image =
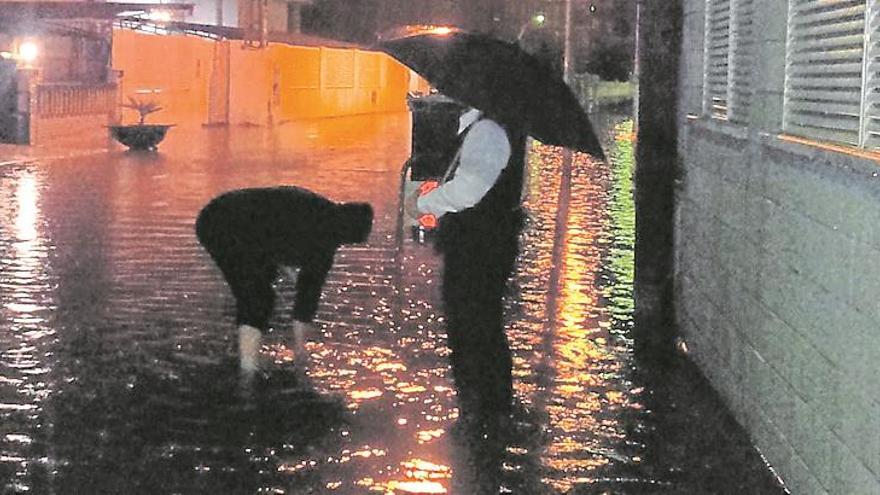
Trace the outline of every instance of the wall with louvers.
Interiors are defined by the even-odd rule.
[[[880,1],[870,0],[685,0],[679,105],[681,174],[676,200],[676,306],[679,327],[693,357],[752,436],[753,441],[794,494],[880,494],[880,176],[880,142],[877,137],[880,60]]]

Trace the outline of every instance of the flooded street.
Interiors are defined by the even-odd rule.
[[[456,437],[457,402],[449,368],[439,287],[441,263],[431,246],[406,239],[399,248],[396,223],[400,169],[410,152],[408,115],[385,115],[291,123],[272,131],[254,127],[173,129],[157,155],[130,154],[121,150],[0,166],[0,477],[4,493],[73,494],[253,494],[475,494],[487,473],[497,473],[500,493],[534,494],[589,493],[783,493],[743,433],[686,361],[661,374],[638,363],[632,355],[632,205],[627,161],[632,162],[632,124],[609,129],[612,165],[591,163],[587,156],[576,156],[569,194],[564,194],[559,150],[536,146],[532,152],[525,205],[529,216],[521,241],[521,253],[506,305],[508,339],[514,355],[515,421],[504,446],[488,452]],[[196,239],[193,225],[199,209],[218,193],[232,189],[293,183],[340,201],[370,201],[376,212],[375,226],[367,244],[341,248],[325,288],[317,319],[322,335],[308,345],[311,356],[306,377],[296,373],[291,358],[292,280],[279,277],[276,316],[265,346],[266,376],[248,388],[239,382],[233,299],[220,273]]]

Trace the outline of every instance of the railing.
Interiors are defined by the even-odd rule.
[[[184,34],[196,36],[217,41],[221,40],[225,37],[233,37],[238,33],[234,28],[220,27],[215,26],[173,22],[159,23],[146,19],[136,17],[118,18],[114,23],[114,27],[126,29],[153,34],[165,35],[172,34]]]
[[[116,84],[85,85],[79,84],[43,84],[36,87],[35,107],[31,115],[42,118],[51,118],[106,114],[111,114],[116,106],[117,88]]]

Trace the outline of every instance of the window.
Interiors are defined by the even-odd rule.
[[[730,38],[731,0],[706,0],[705,29],[704,86],[704,95],[703,110],[705,115],[722,118],[726,118],[728,107]]]
[[[877,0],[790,0],[789,8],[783,128],[785,132],[803,137],[875,149],[880,148],[880,79],[880,33],[878,29],[878,15],[880,4]]]
[[[726,119],[738,123],[745,123],[748,118],[752,92],[751,74],[752,74],[756,36],[753,28],[755,7],[758,0],[706,0],[706,8],[704,86],[704,114],[716,118]]]
[[[872,149],[880,149],[880,3],[876,0],[871,0],[866,26],[868,33],[868,42],[866,46],[865,80],[863,92],[862,113],[862,135],[861,142],[862,146]]]
[[[747,124],[753,92],[752,74],[754,66],[755,49],[757,40],[757,34],[754,29],[754,19],[756,2],[761,0],[734,0],[731,25],[730,70],[729,69],[730,87],[728,117],[730,121],[742,124]]]

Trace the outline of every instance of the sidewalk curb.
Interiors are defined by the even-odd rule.
[[[36,160],[32,158],[24,158],[22,159],[17,159],[4,161],[0,161],[0,168],[4,168],[10,166],[23,165],[30,164]]]
[[[65,152],[61,151],[54,152],[39,156],[24,156],[9,158],[0,158],[0,167],[4,167],[20,165],[26,165],[41,162],[48,162],[65,159],[73,159],[100,154],[112,151],[108,149],[95,149],[93,150],[73,150]]]

